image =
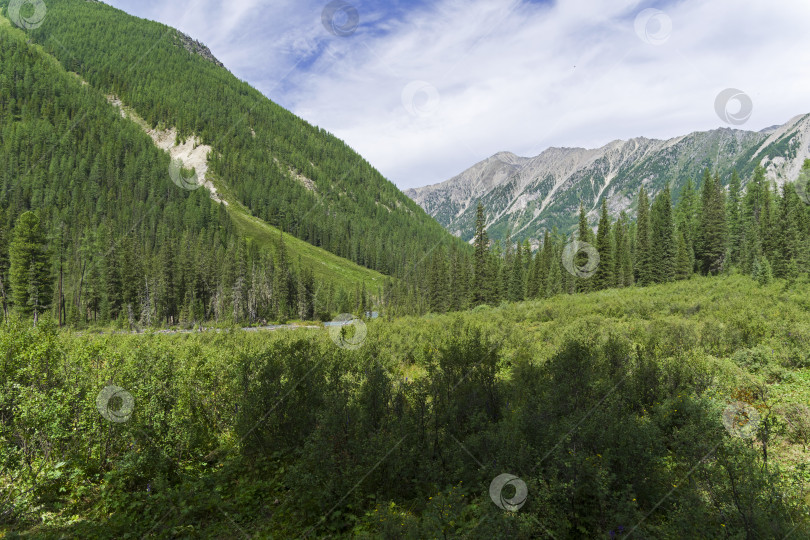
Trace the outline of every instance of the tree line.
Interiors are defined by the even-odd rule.
[[[89,89],[10,29],[0,28],[0,297],[3,317],[13,310],[35,318],[47,312],[61,323],[74,325],[118,323],[123,326],[156,325],[213,321],[243,323],[279,320],[325,318],[340,312],[359,312],[370,307],[378,291],[365,291],[362,286],[350,287],[336,279],[316,280],[285,245],[284,238],[271,251],[239,235],[224,205],[213,202],[206,190],[184,191],[173,184],[168,176],[169,156],[158,149],[136,124],[122,120],[101,94]]]
[[[740,176],[733,171],[727,186],[707,169],[698,185],[689,179],[678,195],[676,205],[667,186],[652,199],[643,185],[637,196],[637,216],[633,222],[623,210],[615,220],[609,215],[607,201],[603,199],[596,233],[589,224],[585,207],[580,206],[578,228],[566,236],[556,228],[546,232],[536,250],[527,239],[522,242],[491,242],[487,235],[485,209],[479,203],[472,252],[441,246],[434,250],[420,275],[413,277],[390,295],[403,299],[412,311],[420,313],[454,311],[507,301],[546,298],[556,295],[653,284],[685,279],[695,274],[710,275],[733,272],[749,273],[763,283],[775,278],[794,280],[810,270],[810,206],[797,194],[796,185],[788,182],[779,189],[767,180],[764,168],[757,167],[743,190]],[[599,253],[594,271],[583,271],[594,253]],[[810,174],[810,163],[808,159],[801,174]],[[568,270],[563,259],[571,259]],[[423,290],[422,296],[411,291]]]

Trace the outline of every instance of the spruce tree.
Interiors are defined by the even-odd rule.
[[[692,261],[689,253],[685,234],[679,231],[677,234],[678,243],[677,248],[677,255],[675,273],[675,277],[679,280],[688,279],[692,273]]]
[[[729,192],[727,204],[727,209],[729,236],[729,263],[732,265],[739,265],[742,257],[743,231],[743,225],[741,211],[741,182],[738,173],[734,169],[729,185]]]
[[[649,203],[647,195],[643,185],[640,189],[638,199],[638,209],[636,234],[635,275],[637,283],[643,286],[650,284],[653,280],[651,263],[652,263],[650,224]]]
[[[595,244],[593,232],[588,224],[587,215],[583,203],[580,202],[578,232],[577,238],[580,243],[586,243],[591,245]],[[592,279],[573,276],[575,280],[576,291],[583,292],[588,292],[594,290],[596,285]],[[574,256],[574,267],[581,268],[588,264],[588,254],[580,249]]]
[[[770,184],[766,179],[761,194],[761,209],[759,223],[759,235],[763,256],[767,257],[769,261],[774,259],[775,254],[775,230],[776,224],[774,218],[773,197]]]
[[[477,305],[484,304],[490,300],[491,281],[490,266],[491,266],[488,234],[487,236],[484,209],[483,205],[479,202],[477,207],[476,216],[476,231],[474,239],[474,262],[472,292],[473,297],[472,304]]]
[[[550,232],[546,229],[544,233],[544,237],[540,259],[540,269],[537,276],[538,284],[538,295],[542,297],[549,297],[548,278],[552,263],[554,259],[553,247]]]
[[[541,249],[538,249],[532,258],[531,252],[529,252],[527,257],[529,261],[529,271],[526,278],[526,295],[527,299],[534,299],[538,297],[539,293],[539,281],[538,277],[541,267]]]
[[[696,247],[696,258],[703,274],[717,275],[722,271],[725,263],[727,236],[727,230],[725,192],[718,178],[710,174],[706,168],[701,191],[701,208],[699,218],[699,228]]]
[[[687,178],[687,180],[681,191],[679,199],[675,209],[675,228],[683,234],[687,247],[687,251],[694,270],[695,260],[694,249],[697,231],[697,220],[699,212],[699,195],[691,178]]]
[[[40,219],[31,211],[24,213],[20,216],[14,229],[9,251],[10,264],[9,278],[13,301],[17,309],[25,315],[33,315],[35,319],[51,304],[53,293],[53,284],[51,279],[46,237],[40,226]]]
[[[510,273],[508,290],[509,300],[513,302],[519,302],[525,300],[524,269],[522,246],[518,242],[515,252]]]
[[[601,214],[596,237],[596,248],[600,256],[600,262],[594,275],[594,287],[599,290],[613,287],[615,283],[613,256],[610,238],[610,218],[608,214],[606,200],[603,199],[601,207]]]
[[[668,282],[674,280],[677,250],[669,187],[665,186],[655,199],[650,213],[651,235],[651,244],[650,242],[652,278],[653,282]]]
[[[623,286],[627,287],[631,286],[635,283],[633,262],[634,258],[635,232],[635,224],[629,222],[629,218],[626,212],[622,211],[620,214],[620,219],[623,225],[623,229],[621,255],[621,263],[623,278]]]
[[[561,246],[557,245],[557,242],[553,241],[548,247],[549,261],[549,269],[546,286],[546,297],[551,297],[563,292],[563,274],[561,257],[562,253]],[[556,233],[556,227],[554,232]],[[556,234],[554,236],[556,238]]]
[[[792,184],[784,184],[782,190],[782,196],[778,202],[778,216],[773,231],[774,237],[773,242],[774,246],[772,264],[774,278],[796,278],[791,263],[796,261],[800,244],[800,225],[799,221],[800,201]]]

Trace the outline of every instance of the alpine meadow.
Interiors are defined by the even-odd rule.
[[[0,539],[224,538],[502,539],[810,539],[810,101],[810,37],[804,29],[810,5],[800,0],[741,1],[417,0],[232,0],[0,0]]]

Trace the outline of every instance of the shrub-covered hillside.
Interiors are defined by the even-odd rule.
[[[401,538],[806,538],[810,533],[808,506],[810,410],[810,305],[806,280],[789,289],[781,279],[764,287],[743,276],[694,279],[640,289],[613,290],[475,310],[462,314],[374,321],[330,335],[317,329],[258,335],[241,331],[187,335],[94,336],[58,332],[52,323],[13,323],[0,329],[0,528],[30,538],[318,537]]]

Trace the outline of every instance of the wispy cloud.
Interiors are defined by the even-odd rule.
[[[171,24],[207,43],[232,71],[296,114],[338,135],[402,188],[439,182],[502,149],[533,156],[549,146],[599,146],[614,139],[643,136],[664,138],[725,125],[715,113],[714,99],[724,88],[737,87],[752,97],[754,110],[744,129],[760,129],[810,111],[810,39],[805,22],[810,19],[810,3],[803,1],[720,0],[648,3],[635,0],[562,0],[553,3],[510,0],[440,0],[433,2],[350,1],[360,16],[360,26],[347,38],[328,33],[320,20],[325,2],[305,0],[267,3],[256,0],[180,0],[173,2],[115,0],[110,3],[129,12]],[[671,23],[661,44],[644,42],[633,25],[642,9],[658,8]],[[655,19],[647,29],[653,35],[663,30]]]

